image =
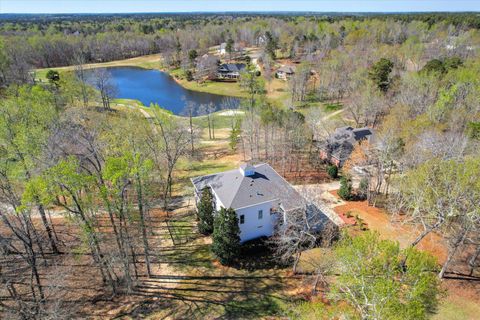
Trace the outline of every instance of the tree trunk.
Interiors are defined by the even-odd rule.
[[[472,276],[474,272],[474,270],[476,266],[476,261],[480,255],[480,245],[477,245],[476,251],[474,253],[471,258],[470,258],[468,263],[470,268],[470,272],[469,275]]]
[[[443,265],[441,270],[438,276],[441,279],[443,279],[449,265],[453,259],[457,250],[463,243],[465,239],[467,232],[468,231],[464,230],[461,235],[462,236],[458,237],[454,243],[452,248],[448,254],[448,255],[447,259]]]
[[[39,204],[38,207],[37,207],[43,223],[46,230],[49,241],[52,251],[54,254],[58,254],[59,252],[58,248],[54,239],[52,229],[47,219],[45,211],[43,205]]]
[[[138,207],[140,218],[140,222],[145,257],[145,261],[147,270],[148,277],[151,277],[151,270],[149,252],[149,245],[148,241],[145,221],[143,201],[143,192],[141,180],[139,175],[138,172],[136,176],[137,180],[137,197]]]
[[[195,151],[194,146],[194,138],[193,125],[192,116],[192,112],[190,109],[189,114],[189,119],[190,133],[191,151],[191,156],[193,156]]]
[[[444,221],[442,218],[441,220],[437,221],[433,226],[424,230],[410,245],[411,247],[415,247],[418,243],[430,233],[435,230],[439,228]]]

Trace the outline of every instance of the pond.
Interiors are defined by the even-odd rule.
[[[212,104],[215,110],[226,109],[233,109],[238,107],[240,103],[239,98],[200,92],[189,90],[184,88],[180,85],[168,74],[157,70],[152,70],[134,67],[112,67],[107,69],[111,75],[112,81],[116,88],[116,98],[120,98],[135,99],[141,101],[146,107],[153,103],[157,103],[162,108],[169,110],[178,115],[186,115],[185,109],[188,101],[193,102],[195,107],[195,114],[199,115],[203,114],[200,106]],[[94,69],[87,70],[89,82],[93,84]]]

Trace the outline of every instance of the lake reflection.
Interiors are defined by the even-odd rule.
[[[116,97],[121,98],[135,99],[141,101],[146,107],[153,103],[157,103],[161,107],[180,115],[186,114],[185,109],[188,101],[193,103],[196,115],[202,114],[201,105],[205,105],[212,104],[215,110],[226,109],[233,109],[238,107],[240,103],[240,98],[217,95],[189,90],[176,83],[174,79],[166,73],[156,70],[151,70],[134,67],[114,67],[110,68],[106,68],[110,73],[117,90]],[[87,70],[90,83],[94,84],[93,78],[94,70]]]

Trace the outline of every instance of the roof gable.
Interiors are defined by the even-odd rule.
[[[305,201],[301,195],[285,180],[272,168],[267,164],[261,164],[254,166],[255,174],[248,176],[244,176],[240,169],[236,169],[216,174],[201,177],[193,178],[192,182],[197,190],[200,190],[207,186],[211,187],[224,206],[237,209],[271,201],[277,205],[281,205],[286,211],[305,206]]]

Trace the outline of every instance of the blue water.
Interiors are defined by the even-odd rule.
[[[112,77],[112,81],[116,87],[116,98],[122,98],[135,99],[140,101],[146,106],[150,106],[153,102],[165,109],[169,110],[176,114],[182,115],[186,114],[185,109],[187,101],[192,101],[195,106],[196,114],[199,115],[203,113],[200,106],[212,103],[215,110],[226,109],[233,109],[238,107],[240,103],[240,99],[236,98],[188,90],[176,83],[172,77],[165,73],[157,70],[151,70],[133,67],[113,67],[111,68],[106,68],[110,73]],[[93,71],[88,70],[90,78],[93,74]]]

